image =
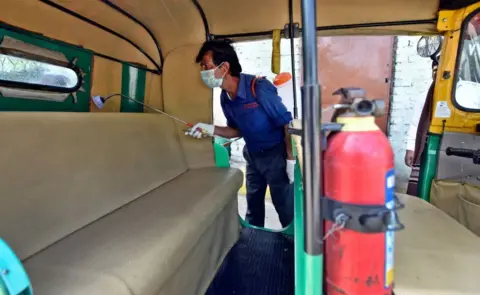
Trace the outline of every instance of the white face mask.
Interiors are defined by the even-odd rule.
[[[215,72],[223,63],[220,64],[220,65],[213,69],[201,71],[201,77],[203,81],[208,87],[213,88],[219,87],[222,85],[225,74],[220,78],[216,78],[215,76]]]

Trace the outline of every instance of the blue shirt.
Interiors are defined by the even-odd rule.
[[[256,96],[254,97],[251,88],[251,84],[255,76],[241,73],[236,97],[232,100],[230,100],[226,91],[222,91],[220,100],[223,111],[227,120],[227,126],[239,130],[243,137],[250,152],[260,151],[271,148],[276,145],[284,142],[285,138],[284,126],[290,123],[292,116],[283,103],[277,92],[276,88],[271,82],[266,79],[257,79],[255,83],[255,90]]]

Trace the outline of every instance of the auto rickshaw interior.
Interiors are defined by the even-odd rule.
[[[147,105],[192,123],[212,121],[212,91],[203,85],[194,59],[201,44],[207,39],[228,37],[238,41],[271,38],[272,34],[295,37],[305,34],[301,11],[307,11],[315,1],[136,0],[100,0],[78,1],[52,0],[0,0],[0,59],[2,66],[0,77],[0,137],[3,143],[0,155],[0,237],[13,251],[0,244],[0,294],[33,294],[27,283],[31,281],[34,294],[45,295],[74,294],[158,295],[223,294],[271,294],[320,295],[323,288],[323,254],[311,252],[307,244],[320,232],[312,232],[311,221],[318,212],[307,207],[317,197],[304,193],[303,186],[319,180],[309,178],[303,159],[306,154],[301,132],[294,137],[298,160],[295,183],[295,218],[291,226],[279,232],[255,228],[238,218],[237,193],[242,184],[242,172],[228,167],[225,149],[209,140],[195,140],[184,136],[186,125],[141,105]],[[316,31],[320,35],[418,35],[443,36],[428,139],[420,179],[419,197],[397,194],[406,207],[398,212],[405,229],[396,234],[394,291],[398,295],[431,294],[480,294],[477,266],[480,262],[480,191],[479,187],[480,77],[480,2],[435,0],[323,0],[316,3]],[[94,96],[104,97],[119,93],[100,109],[90,100]],[[296,119],[292,130],[316,124],[303,115],[303,123]],[[310,62],[306,57],[314,56],[304,45],[304,65]],[[8,269],[8,262],[14,263],[17,256],[21,265]],[[424,50],[427,56],[438,48]],[[323,245],[322,237],[313,242]],[[22,264],[28,276],[22,275]]]

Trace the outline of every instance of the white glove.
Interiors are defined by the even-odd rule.
[[[210,124],[201,123],[197,123],[196,125],[185,132],[185,135],[189,135],[197,139],[201,139],[202,137],[211,136],[213,137],[215,128],[215,126]]]
[[[296,160],[288,160],[287,158],[286,165],[286,172],[289,179],[290,184],[292,184],[294,181],[294,175]]]

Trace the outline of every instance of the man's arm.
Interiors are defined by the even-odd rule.
[[[283,103],[280,96],[278,95],[276,87],[272,83],[264,79],[258,81],[256,89],[257,91],[257,98],[259,103],[266,113],[276,126],[284,128],[284,137],[286,148],[287,157],[286,162],[286,172],[290,184],[294,183],[295,165],[295,160],[293,156],[292,147],[291,136],[288,132],[289,125],[292,120],[292,116]]]
[[[281,97],[278,95],[276,87],[269,81],[265,79],[260,79],[262,80],[258,80],[256,88],[258,102],[276,126],[281,127],[288,126],[292,120],[292,114],[288,111],[286,107],[283,103]]]
[[[285,125],[284,128],[285,136],[285,140],[287,155],[287,159],[289,160],[293,160],[295,159],[293,155],[292,148],[292,144],[291,135],[288,131],[289,127],[289,125]]]
[[[414,159],[417,130],[419,122],[425,101],[425,97],[418,97],[416,102],[414,106],[413,112],[408,129],[406,135],[406,149],[404,162],[408,167],[412,167]]]
[[[200,139],[200,138],[205,137],[204,133],[203,136],[201,131],[197,131],[197,129],[200,129],[207,133],[211,135],[224,137],[225,138],[232,138],[241,137],[241,133],[238,128],[229,109],[225,105],[225,94],[222,93],[220,99],[220,103],[224,114],[227,120],[227,126],[223,127],[224,126],[216,126],[211,124],[199,123],[190,129],[190,131],[186,133],[192,136],[192,137]]]
[[[219,136],[226,138],[233,138],[240,137],[241,135],[240,131],[237,129],[230,127],[225,127],[215,126],[214,133],[214,135]]]
[[[413,108],[413,113],[407,130],[406,139],[407,143],[406,148],[406,150],[414,151],[418,125],[425,102],[426,98],[423,96],[419,96],[416,101]]]
[[[225,104],[227,100],[225,91],[222,91],[220,98],[220,104],[223,112],[226,119],[227,123],[225,127],[215,126],[214,133],[214,135],[219,136],[226,138],[232,138],[241,137],[241,134],[235,121],[233,117],[233,115],[230,109]]]
[[[292,116],[283,103],[281,97],[278,95],[276,87],[270,82],[267,80],[262,79],[257,82],[256,90],[258,94],[257,97],[261,106],[267,114],[273,121],[277,126],[283,126],[284,130],[284,138],[286,146],[287,156],[287,160],[294,160],[292,148],[291,136],[288,131]]]

